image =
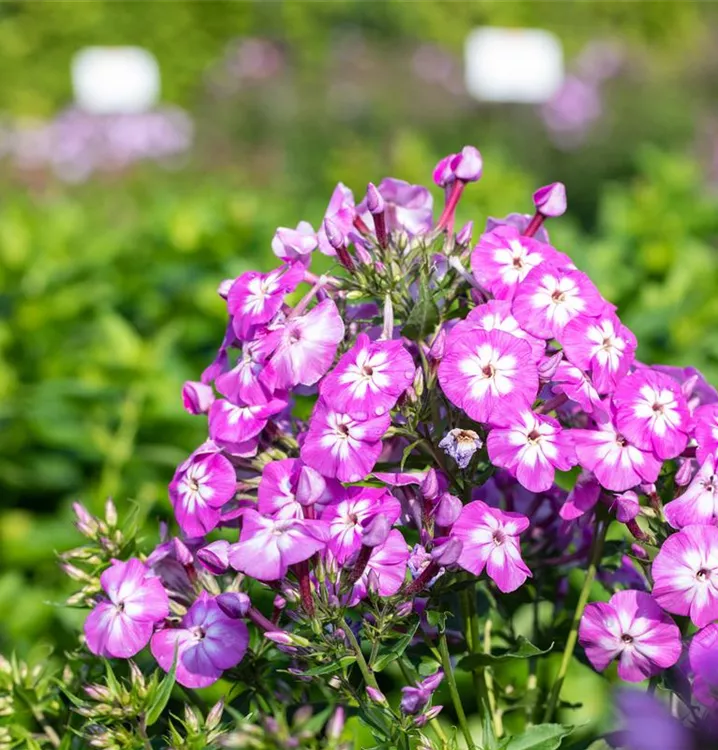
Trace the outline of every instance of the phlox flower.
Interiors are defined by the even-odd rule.
[[[177,521],[184,534],[191,536],[203,536],[216,527],[221,517],[220,509],[235,496],[236,488],[236,473],[232,464],[210,441],[202,445],[184,462],[178,467],[169,486],[169,494]]]
[[[260,513],[277,518],[304,518],[305,514],[304,509],[315,504],[324,505],[342,491],[338,482],[326,479],[313,469],[298,459],[282,459],[273,461],[265,465],[258,489],[258,502],[257,507]]]
[[[665,540],[652,564],[652,576],[654,581],[653,596],[660,606],[668,612],[681,615],[688,615],[697,627],[703,627],[718,618],[718,529],[714,526],[691,525],[672,535]]]
[[[604,671],[614,659],[618,659],[618,673],[621,679],[630,682],[641,682],[674,665],[678,660],[682,650],[680,630],[673,621],[656,603],[649,594],[640,591],[626,590],[615,593],[608,602],[592,603],[586,607],[579,628],[579,642],[585,650],[587,658],[598,671]]]
[[[551,264],[545,264],[531,271],[517,289],[512,306],[513,315],[524,329],[535,336],[546,339],[559,338],[569,322],[580,316],[597,316],[601,311],[605,304],[597,290],[586,274],[572,268],[561,267]]]
[[[449,456],[455,460],[459,469],[466,469],[474,455],[483,446],[483,442],[477,433],[473,430],[454,428],[447,433],[439,443],[439,447]]]
[[[503,511],[488,506],[482,501],[478,500],[465,505],[450,534],[462,542],[462,551],[458,561],[459,566],[478,576],[485,570],[502,592],[508,593],[520,587],[531,573],[522,558],[518,536],[529,527],[529,519],[521,514]]]
[[[197,415],[206,413],[215,399],[215,396],[211,386],[201,382],[192,381],[187,381],[183,386],[182,395],[183,406],[187,412],[193,415]]]
[[[616,406],[616,425],[623,435],[640,448],[653,451],[655,455],[662,459],[671,459],[680,454],[685,448],[689,439],[690,417],[686,402],[678,384],[667,375],[644,368],[624,378],[619,384],[613,396],[613,402]]]
[[[169,616],[169,600],[159,578],[153,575],[143,563],[135,557],[125,562],[116,560],[100,575],[100,583],[107,597],[97,604],[85,621],[84,630],[88,648],[95,654],[103,657],[129,658],[135,655],[147,645],[157,624]]]
[[[410,715],[414,715],[422,711],[431,699],[433,694],[442,682],[444,675],[443,670],[439,671],[422,680],[417,682],[413,685],[406,686],[401,689],[402,696],[400,704],[401,711],[405,714]]]
[[[452,403],[461,408],[473,419],[479,422],[501,424],[508,405],[519,407],[532,403],[538,388],[538,376],[535,362],[529,344],[503,331],[493,330],[488,332],[478,330],[456,335],[449,335],[447,342],[447,351],[438,369],[439,382],[444,392]]]
[[[281,307],[285,296],[296,288],[304,277],[304,268],[301,264],[283,265],[283,266],[265,274],[252,271],[244,273],[232,284],[227,297],[228,310],[232,317],[234,330],[239,340],[248,340],[256,326],[267,323],[273,319]]]
[[[694,412],[695,424],[694,432],[697,445],[697,456],[700,461],[705,461],[709,455],[714,455],[718,454],[718,403],[713,403],[700,406]]]
[[[492,429],[487,438],[487,448],[492,463],[508,470],[527,489],[533,492],[542,492],[548,490],[553,484],[556,469],[566,471],[577,463],[570,431],[564,431],[557,420],[550,417],[536,414],[527,407],[513,412],[507,419],[508,423],[506,427]]]
[[[694,674],[693,693],[699,702],[713,710],[718,709],[718,623],[714,623],[705,627],[694,635],[689,646],[689,661],[691,670]]]
[[[664,511],[665,517],[672,526],[677,529],[696,524],[701,525],[718,524],[718,473],[716,469],[716,459],[713,454],[709,454],[688,487],[683,494],[676,499],[666,504]]]
[[[599,500],[601,493],[601,486],[595,477],[591,472],[583,471],[578,477],[574,486],[569,493],[565,502],[559,510],[560,517],[564,520],[569,521],[577,519],[593,509]]]
[[[357,420],[346,414],[333,410],[320,399],[315,406],[300,452],[301,459],[325,477],[336,478],[343,482],[354,482],[363,480],[372,470],[382,450],[382,438],[390,426],[391,420],[389,414],[365,420]]]
[[[270,581],[282,579],[287,573],[289,566],[306,560],[326,546],[326,525],[321,521],[292,519],[276,519],[263,516],[255,510],[250,509],[245,511],[239,541],[231,546],[229,553],[229,562],[233,568],[261,581]]]
[[[493,294],[498,299],[511,300],[518,286],[534,268],[544,263],[569,264],[571,260],[550,246],[533,238],[525,237],[514,226],[499,226],[482,235],[471,256],[471,270],[478,283]]]
[[[218,391],[230,401],[239,404],[263,405],[271,400],[276,386],[276,376],[272,368],[267,368],[255,342],[251,342],[244,345],[242,353],[238,358],[236,364],[232,369],[218,375],[215,380],[215,385]]]
[[[366,566],[362,574],[355,584],[349,597],[348,606],[354,606],[362,599],[366,597],[370,589],[382,597],[392,596],[399,591],[405,580],[410,550],[401,532],[396,529],[391,529],[385,542],[373,548]]]
[[[203,591],[185,614],[178,628],[167,628],[159,631],[152,637],[151,651],[161,668],[169,672],[173,665],[176,653],[177,662],[176,671],[176,682],[188,688],[204,688],[216,682],[225,670],[236,666],[245,655],[249,641],[247,626],[241,620],[232,618],[224,613],[215,599]]]
[[[335,368],[321,382],[321,394],[328,407],[360,419],[383,415],[394,407],[400,395],[411,385],[415,372],[414,360],[399,340],[372,342],[365,333],[360,333],[352,348],[342,356]]]
[[[393,178],[384,178],[376,188],[384,202],[386,227],[388,231],[405,231],[410,237],[425,233],[431,230],[433,226],[433,198],[430,192],[424,187]],[[371,225],[366,199],[357,208],[358,212],[370,227]]]
[[[329,241],[326,235],[324,220],[329,219],[341,234],[345,236],[351,231],[356,214],[355,203],[352,191],[341,182],[335,187],[317,235],[318,246],[321,252],[332,257],[336,254],[336,250]]]
[[[259,435],[266,426],[270,417],[276,415],[288,406],[286,401],[278,398],[274,398],[264,404],[252,405],[231,403],[228,399],[216,399],[209,410],[209,434],[211,439],[220,444],[240,445],[246,443]]]
[[[318,243],[316,234],[310,224],[301,220],[295,229],[281,227],[276,230],[271,246],[274,253],[281,259],[286,262],[300,261],[307,262],[312,253],[317,247]]]
[[[609,393],[627,372],[634,360],[637,343],[634,334],[622,324],[610,308],[606,308],[600,316],[593,318],[581,315],[569,322],[559,336],[566,358],[580,369],[590,372],[592,382],[598,393],[605,394]]]
[[[552,380],[552,390],[556,393],[563,393],[570,399],[578,404],[587,414],[592,415],[597,412],[603,416],[605,409],[599,394],[593,385],[589,377],[578,367],[563,359],[559,364]]]

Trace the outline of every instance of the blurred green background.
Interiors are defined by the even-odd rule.
[[[458,218],[475,220],[479,232],[486,217],[531,209],[531,191],[548,181],[565,181],[570,213],[550,226],[553,242],[589,272],[639,338],[641,359],[696,366],[718,384],[718,104],[717,5],[691,2],[437,2],[117,3],[0,2],[0,491],[0,648],[24,653],[40,641],[67,648],[75,638],[77,618],[58,606],[66,586],[56,567],[55,552],[76,544],[69,504],[78,499],[97,511],[107,496],[138,501],[151,536],[158,517],[168,517],[166,487],[176,465],[204,438],[204,422],[184,414],[179,396],[183,380],[198,378],[223,336],[224,314],[216,285],[251,267],[269,268],[273,230],[306,219],[317,228],[334,184],[341,179],[360,196],[367,182],[389,175],[428,184],[437,158],[470,142],[484,154],[485,178],[467,192]],[[120,134],[88,146],[87,131],[98,127],[74,108],[69,66],[74,53],[88,45],[129,45],[147,47],[160,62],[163,112],[194,134],[171,158],[150,158],[168,134],[141,150],[131,120]],[[463,89],[463,44],[469,30],[481,25],[548,28],[562,40],[569,78],[549,106],[476,103]],[[146,159],[117,156],[130,140]]]

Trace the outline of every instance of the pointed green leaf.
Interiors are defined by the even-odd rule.
[[[421,281],[420,292],[419,298],[410,313],[402,329],[403,336],[416,341],[423,339],[435,330],[440,318],[439,309],[430,294],[426,281]]]
[[[573,726],[565,726],[557,724],[542,724],[529,727],[520,735],[514,736],[506,746],[506,750],[558,750],[564,738],[570,734],[573,730]]]
[[[478,668],[489,666],[514,659],[525,659],[542,655],[549,653],[553,649],[553,644],[547,649],[543,650],[531,643],[522,636],[519,636],[515,648],[508,650],[500,651],[490,654],[476,653],[463,658],[456,667],[465,671],[472,671]]]
[[[147,727],[151,726],[158,721],[170,698],[175,682],[178,657],[178,650],[176,646],[172,667],[165,677],[160,683],[152,698],[147,710],[145,717],[145,723]]]
[[[371,667],[375,672],[381,672],[387,666],[402,655],[411,642],[420,624],[418,618],[416,622],[407,633],[397,640],[392,646],[389,651],[382,654],[377,658]]]

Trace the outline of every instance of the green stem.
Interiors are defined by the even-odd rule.
[[[439,648],[442,659],[442,664],[449,689],[452,702],[457,715],[460,727],[466,741],[468,750],[476,750],[468,725],[463,707],[458,690],[450,659],[444,626],[440,628]]]
[[[374,689],[379,690],[378,684],[363,655],[360,645],[355,636],[348,622],[343,628],[352,647],[355,653],[358,665],[366,684]]]
[[[502,715],[497,705],[492,672],[490,668],[484,670],[489,709],[492,719],[494,733],[496,737],[500,737],[503,733]],[[491,636],[492,622],[489,616],[487,617],[484,628],[484,654],[491,655]]]
[[[566,642],[560,667],[549,696],[543,720],[549,723],[552,719],[559,701],[561,689],[570,663],[572,659],[578,635],[578,627],[588,600],[602,552],[608,524],[603,524],[597,518],[593,538],[589,565],[576,607],[568,637]]]

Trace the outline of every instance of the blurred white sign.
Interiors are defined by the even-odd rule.
[[[541,103],[547,101],[561,86],[564,76],[563,54],[560,40],[553,33],[538,29],[510,29],[483,27],[472,31],[465,41],[465,82],[468,93],[479,100],[501,102]]]
[[[76,103],[81,109],[95,114],[139,113],[151,109],[157,101],[160,93],[160,72],[156,58],[148,51],[141,47],[88,47],[81,50],[73,57],[71,68],[72,80]]]

